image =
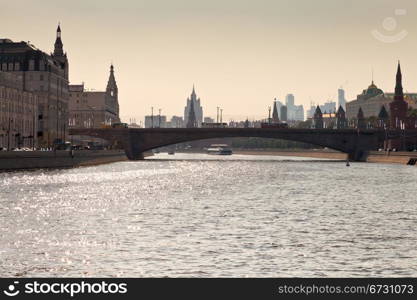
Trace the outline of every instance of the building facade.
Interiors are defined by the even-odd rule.
[[[390,104],[394,99],[396,93],[385,93],[375,85],[373,81],[372,81],[371,85],[360,94],[356,99],[346,103],[346,113],[349,120],[356,119],[360,107],[362,110],[365,118],[373,117],[377,117],[383,105],[385,108],[389,115],[390,113]],[[417,93],[404,93],[404,101],[407,102],[408,106],[412,108],[417,108]]]
[[[37,146],[38,118],[38,96],[34,93],[25,91],[23,87],[23,79],[21,75],[17,75],[9,72],[0,72],[0,149],[9,149],[27,147],[33,148]]]
[[[105,91],[89,91],[85,89],[84,84],[69,86],[69,128],[99,128],[112,125],[112,124],[120,122],[119,112],[118,91],[117,85],[114,74],[114,68],[112,64],[110,67],[110,73],[106,89]]]
[[[38,122],[36,136],[37,146],[48,147],[52,146],[55,141],[66,139],[68,132],[68,83],[69,65],[66,53],[63,50],[63,44],[61,38],[61,29],[59,25],[56,32],[56,37],[54,51],[50,55],[38,49],[28,42],[14,42],[9,39],[0,39],[0,71],[13,73],[22,78],[23,84],[22,90],[36,95],[38,106]]]

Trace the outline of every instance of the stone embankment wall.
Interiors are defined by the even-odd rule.
[[[0,151],[0,171],[7,170],[29,169],[46,168],[67,168],[81,166],[95,165],[127,160],[124,150],[75,150],[72,156],[70,151],[18,151],[6,152]]]

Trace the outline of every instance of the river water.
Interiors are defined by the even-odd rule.
[[[353,276],[417,276],[417,168],[400,165],[353,163],[347,168],[344,162],[285,157],[236,155],[224,157],[195,154],[160,154],[145,161],[116,163],[87,168],[0,173],[0,276],[47,276],[198,277],[214,277]]]

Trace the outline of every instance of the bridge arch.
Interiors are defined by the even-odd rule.
[[[376,130],[367,130],[359,132],[357,129],[345,129],[341,130],[325,129],[261,128],[154,128],[144,129],[122,128],[110,128],[106,129],[71,129],[70,134],[98,137],[114,142],[118,142],[122,144],[125,150],[127,157],[131,160],[136,160],[143,159],[143,153],[156,148],[185,142],[215,138],[240,137],[255,137],[279,139],[307,143],[332,149],[347,153],[352,160],[361,160],[364,154],[370,150],[377,149],[384,140],[384,132]]]

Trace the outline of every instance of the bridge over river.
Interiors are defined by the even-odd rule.
[[[348,154],[350,160],[359,161],[366,159],[366,155],[368,151],[377,149],[382,147],[385,140],[389,138],[399,138],[405,134],[410,135],[410,133],[403,131],[372,129],[365,130],[349,129],[306,129],[284,128],[143,128],[109,128],[95,129],[83,128],[81,129],[70,129],[70,134],[88,136],[101,138],[107,140],[111,143],[117,143],[123,146],[127,156],[131,160],[139,160],[144,158],[143,153],[152,149],[184,142],[214,138],[233,137],[255,137],[281,139],[302,142],[337,150]],[[415,135],[416,129],[411,134]]]

